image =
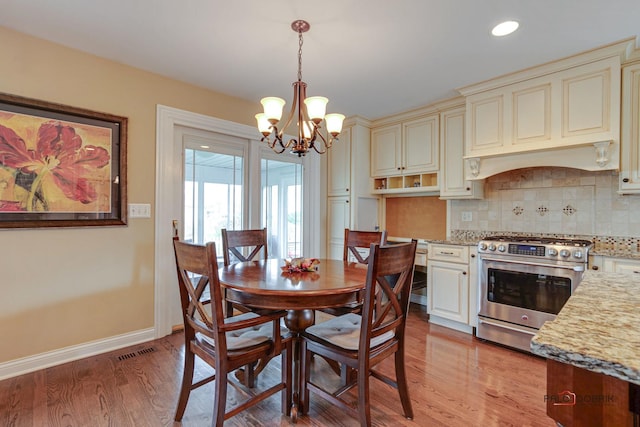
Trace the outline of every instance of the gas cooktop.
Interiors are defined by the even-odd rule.
[[[515,236],[498,235],[494,236],[488,236],[482,239],[484,241],[516,243],[525,243],[546,245],[572,246],[577,247],[587,247],[592,245],[592,242],[588,240],[574,239],[570,239],[551,237],[525,236]]]

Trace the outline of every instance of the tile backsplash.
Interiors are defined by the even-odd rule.
[[[640,237],[640,195],[618,195],[618,173],[614,171],[593,172],[567,168],[545,167],[520,169],[503,173],[487,178],[485,182],[485,198],[481,200],[451,200],[450,230],[486,233],[523,233],[600,236]],[[471,221],[462,221],[463,217],[468,218],[470,213]]]

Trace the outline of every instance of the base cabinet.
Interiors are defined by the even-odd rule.
[[[473,333],[473,328],[477,323],[476,299],[477,293],[475,289],[477,277],[476,270],[476,254],[475,249],[468,246],[430,243],[428,247],[427,278],[427,311],[430,316],[430,322],[469,333]]]
[[[589,261],[590,269],[595,270],[599,270],[604,272],[632,274],[640,276],[640,259],[622,258],[599,255],[590,255]]]
[[[603,262],[603,271],[608,272],[623,273],[628,274],[632,274],[640,276],[640,260],[618,258],[604,257]]]
[[[468,267],[464,264],[459,264],[437,261],[430,261],[427,269],[429,294],[428,299],[428,313],[452,320],[464,323],[468,323],[468,286],[467,273]]]
[[[545,396],[547,415],[559,424],[565,427],[593,426],[610,427],[634,426],[634,417],[639,420],[630,410],[630,384],[622,380],[606,375],[590,371],[552,360],[547,360],[547,392]]]

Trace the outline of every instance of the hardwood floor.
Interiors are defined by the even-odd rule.
[[[546,415],[544,399],[546,379],[545,363],[543,359],[483,342],[465,334],[427,323],[427,316],[422,307],[413,305],[407,326],[408,335],[415,338],[407,349],[406,360],[415,420],[406,420],[403,416],[397,392],[380,381],[372,379],[371,394],[373,425],[381,426],[556,426]],[[59,426],[174,426],[173,418],[182,372],[183,340],[179,333],[155,341],[0,381],[0,426],[22,427]],[[292,422],[280,413],[280,394],[226,421],[228,426],[289,426]],[[356,420],[312,394],[310,414],[298,420],[298,426],[358,426]],[[186,427],[210,425],[213,385],[209,384],[192,393],[182,424]],[[337,384],[338,378],[323,361],[316,361],[314,376],[324,382]],[[257,387],[266,387],[279,375],[277,363],[272,362],[258,378]],[[229,387],[229,402],[235,402],[241,394]],[[203,375],[209,370],[205,364],[198,364],[198,373]],[[392,373],[392,363],[383,362],[383,369]]]

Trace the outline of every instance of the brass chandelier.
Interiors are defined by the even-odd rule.
[[[310,29],[310,24],[303,20],[296,20],[291,24],[291,28],[298,33],[299,40],[297,81],[293,83],[294,95],[290,113],[283,126],[279,128],[278,124],[282,117],[285,100],[277,97],[265,97],[261,101],[265,112],[255,115],[258,127],[263,136],[260,141],[267,143],[276,153],[281,153],[288,149],[299,157],[303,156],[312,149],[322,155],[338,139],[345,116],[337,113],[325,114],[328,99],[320,96],[306,97],[306,83],[302,81],[302,56],[303,34]],[[292,138],[286,144],[283,140],[284,132],[293,121],[295,116],[297,127],[297,138]],[[328,136],[323,135],[320,126],[324,119]]]

